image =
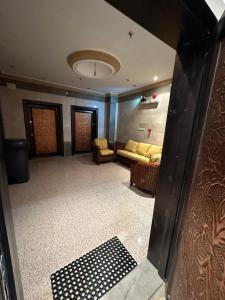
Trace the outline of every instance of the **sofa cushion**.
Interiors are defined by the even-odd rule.
[[[130,141],[129,139],[125,147],[126,150],[131,152],[136,153],[137,151],[137,150],[139,143],[135,141],[130,139]]]
[[[131,152],[126,150],[117,150],[117,154],[122,155],[120,156],[128,157]]]
[[[136,161],[146,162],[150,162],[150,159],[144,156],[140,155],[136,153],[131,152],[126,150],[118,150],[117,153],[122,156],[125,157],[129,158]]]
[[[101,155],[103,156],[110,155],[114,154],[114,151],[109,149],[105,150],[100,150]]]
[[[157,153],[159,154],[153,154],[150,159],[151,162],[160,162],[161,160],[161,158],[162,154],[160,153],[161,154]]]
[[[136,154],[137,155],[136,160],[140,162],[142,162],[149,163],[150,162],[150,158],[146,157],[142,155]]]
[[[107,139],[103,138],[99,139],[101,138],[97,139],[95,139],[95,145],[101,148],[99,149],[102,150],[107,150],[108,148],[108,146]]]
[[[152,144],[140,143],[139,144],[137,150],[137,154],[144,155],[142,156],[148,157],[148,153],[150,149],[151,145]]]
[[[157,154],[161,154],[162,152],[162,146],[155,145],[151,145],[151,146],[148,152],[148,157],[152,157],[152,155]]]

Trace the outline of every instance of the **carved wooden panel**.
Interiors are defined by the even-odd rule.
[[[75,133],[75,147],[76,151],[91,151],[91,142],[92,124],[91,126],[92,120],[92,113],[84,112],[75,112],[75,129],[74,127]]]
[[[170,295],[172,300],[225,300],[225,42],[222,43],[221,49],[211,95],[207,111],[196,165],[184,220],[175,271],[171,287]]]
[[[36,153],[39,154],[47,154],[56,153],[57,151],[57,146],[56,125],[56,119],[55,110],[53,109],[46,109],[32,108],[33,127],[35,140]]]

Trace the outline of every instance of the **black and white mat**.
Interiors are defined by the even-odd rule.
[[[115,285],[133,269],[137,266],[136,262],[116,236],[90,252],[68,265],[51,275],[51,279],[53,298],[55,300],[68,300],[72,299],[81,300],[97,300],[101,297]]]

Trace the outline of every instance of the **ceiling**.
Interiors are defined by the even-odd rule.
[[[102,0],[69,0],[65,1],[59,0],[1,0],[0,25],[1,30],[0,43],[0,69],[2,73],[21,76],[46,82],[64,85],[69,87],[87,89],[103,93],[122,93],[151,84],[154,76],[158,75],[158,81],[162,81],[172,77],[175,55],[175,51],[147,31]],[[86,78],[80,79],[79,75],[73,72],[67,62],[67,56],[76,50],[91,49],[104,51],[116,57],[121,62],[121,69],[116,75],[103,79],[92,79]],[[129,30],[135,33],[131,39],[128,34]]]
[[[217,19],[219,20],[221,17],[225,9],[225,0],[207,0],[205,1],[213,12]]]

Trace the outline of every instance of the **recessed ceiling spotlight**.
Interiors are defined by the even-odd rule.
[[[158,80],[158,76],[154,76],[153,79],[155,81],[157,81]]]

